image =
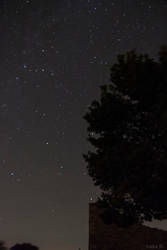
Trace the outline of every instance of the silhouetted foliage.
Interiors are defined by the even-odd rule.
[[[94,146],[95,150],[87,153],[84,157],[87,163],[88,172],[95,184],[102,189],[102,194],[99,200],[99,204],[105,208],[105,212],[103,216],[104,221],[108,223],[115,223],[119,225],[124,226],[145,221],[152,221],[152,219],[157,219],[161,220],[167,218],[167,197],[166,193],[167,187],[167,47],[164,46],[160,48],[159,57],[156,62],[146,54],[137,55],[136,51],[131,51],[124,55],[119,55],[116,62],[111,69],[111,83],[108,85],[101,86],[101,92],[100,101],[94,100],[84,118],[88,123],[88,141]]]
[[[11,246],[10,250],[39,250],[39,248],[38,247],[33,245],[29,243],[24,243],[20,244],[15,244],[12,248]]]
[[[7,247],[5,246],[5,242],[0,240],[0,250],[7,250]]]

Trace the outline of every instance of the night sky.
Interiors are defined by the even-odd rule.
[[[92,100],[99,96],[99,85],[109,83],[110,73],[110,67],[115,61],[116,55],[131,49],[136,48],[138,52],[147,52],[155,58],[161,44],[167,44],[167,0],[161,0],[49,0],[45,1],[39,0],[0,0],[0,6],[0,135],[0,237],[10,246],[18,242],[30,242],[39,246],[41,250],[74,250],[80,248],[86,250],[88,243],[88,203],[95,200],[98,191],[93,187],[92,180],[87,176],[86,167],[82,154],[87,152],[89,146],[86,140],[86,123],[82,118]]]

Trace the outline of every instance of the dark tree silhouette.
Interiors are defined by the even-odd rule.
[[[10,250],[39,250],[39,248],[38,247],[33,245],[29,243],[27,243],[17,244],[19,243],[15,244],[12,248],[11,246]]]
[[[7,247],[5,246],[5,242],[0,240],[0,250],[7,250]]]
[[[109,85],[101,86],[101,92],[100,101],[94,100],[84,117],[88,124],[88,141],[94,146],[94,150],[88,152],[84,157],[87,163],[88,172],[95,184],[102,189],[102,194],[98,201],[105,209],[103,216],[104,221],[110,223],[115,223],[119,225],[124,226],[145,221],[152,221],[152,219],[157,219],[161,220],[167,218],[167,197],[166,193],[167,187],[167,47],[163,46],[160,50],[158,59],[154,60],[147,55],[138,55],[135,51],[131,51],[124,55],[119,55],[116,62],[111,69],[111,82]]]

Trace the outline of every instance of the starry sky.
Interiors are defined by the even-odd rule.
[[[86,167],[82,154],[87,152],[89,146],[86,140],[86,123],[82,118],[92,100],[99,96],[99,85],[109,83],[111,65],[115,62],[116,55],[131,49],[136,48],[138,52],[147,52],[155,58],[160,45],[167,43],[167,0],[49,0],[45,1],[39,0],[0,0],[0,6],[0,159],[0,233],[1,239],[6,241],[9,247],[17,242],[30,242],[39,246],[41,250],[72,250],[80,248],[86,250],[88,246],[88,203],[95,200],[98,191],[93,185],[91,179],[87,176]],[[162,226],[167,229],[166,221]]]

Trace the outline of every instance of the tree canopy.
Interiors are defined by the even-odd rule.
[[[101,187],[102,193],[98,203],[106,209],[103,215],[104,221],[124,226],[145,221],[151,221],[154,219],[162,220],[167,218],[167,197],[166,193],[167,187],[167,46],[162,46],[156,59],[151,58],[148,54],[137,54],[135,50],[129,52],[123,55],[118,55],[117,62],[111,67],[111,84],[100,86],[100,99],[93,101],[84,117],[88,124],[88,140],[95,149],[84,155],[87,165],[88,173],[92,178],[95,185]]]
[[[39,250],[39,248],[37,246],[33,245],[30,243],[24,243],[20,244],[19,243],[15,244],[12,248],[11,246],[10,250]]]
[[[4,241],[0,240],[0,250],[7,250],[7,248]]]

